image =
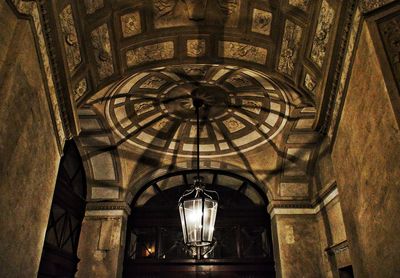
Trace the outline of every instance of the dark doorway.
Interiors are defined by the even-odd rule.
[[[81,158],[75,143],[71,140],[66,142],[64,150],[64,155],[61,160],[58,173],[53,200],[51,208],[42,256],[39,270],[38,277],[74,277],[79,260],[77,256],[77,250],[82,221],[84,216],[86,203],[86,180],[83,166]]]
[[[342,278],[354,278],[353,269],[351,265],[349,266],[347,266],[339,269],[339,277]]]
[[[188,171],[177,173],[151,182],[136,196],[129,221],[127,236],[127,243],[124,266],[124,277],[227,277],[231,278],[254,277],[275,277],[272,247],[270,218],[266,210],[267,201],[265,196],[255,184],[241,177],[226,172],[202,170],[201,174],[208,185],[207,188],[218,192],[220,196],[219,206],[214,235],[216,242],[215,248],[205,257],[198,259],[183,245],[181,225],[177,206],[179,198],[191,182],[194,176],[194,172]]]

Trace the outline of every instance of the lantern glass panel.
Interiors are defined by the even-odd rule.
[[[204,212],[203,227],[204,225],[203,234],[203,240],[207,242],[212,242],[213,235],[215,222],[216,219],[217,209],[218,204],[217,201],[210,199],[205,199],[204,208]]]
[[[186,223],[185,221],[184,210],[182,204],[179,204],[179,209],[181,224],[183,234],[184,242],[185,243],[187,243]]]

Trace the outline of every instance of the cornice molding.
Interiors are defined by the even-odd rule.
[[[122,211],[127,214],[125,215],[130,215],[131,213],[131,208],[126,202],[123,201],[119,202],[89,202],[86,207],[87,215],[94,214],[89,212],[92,211],[101,211],[108,212],[104,214],[106,216],[108,215],[110,211]]]
[[[294,203],[290,204],[291,203],[282,204],[278,203],[274,204],[270,204],[268,207],[268,212],[270,215],[271,219],[276,215],[314,215],[318,213],[330,203],[338,197],[338,191],[336,187],[336,182],[335,185],[329,193],[326,193],[324,197],[317,202],[313,204],[305,204],[303,205]]]
[[[57,82],[56,74],[54,72],[54,61],[55,57],[52,56],[52,53],[49,48],[47,31],[48,31],[42,20],[42,15],[44,11],[40,9],[39,4],[35,1],[10,0],[10,2],[18,12],[32,18],[35,34],[38,46],[38,53],[40,54],[41,62],[43,66],[43,73],[46,80],[46,84],[51,104],[50,109],[54,118],[53,120],[57,133],[57,140],[60,154],[62,152],[64,141],[71,136],[70,135],[64,119],[65,117],[62,100],[59,96],[59,88],[56,86]]]
[[[340,40],[338,43],[338,55],[334,65],[330,66],[333,71],[333,76],[331,80],[332,85],[327,89],[329,90],[324,93],[329,95],[323,98],[325,98],[326,105],[326,109],[321,109],[320,113],[324,113],[323,119],[319,129],[319,132],[323,134],[327,134],[331,124],[333,113],[335,106],[336,97],[341,85],[344,63],[346,58],[346,54],[349,52],[351,44],[349,43],[352,27],[355,23],[355,15],[358,8],[358,0],[350,0],[347,7],[345,14],[343,18],[344,23],[342,29],[343,31],[341,35]]]
[[[327,255],[335,255],[339,253],[343,252],[349,249],[348,241],[346,240],[345,240],[341,242],[328,247],[324,250],[329,254]]]

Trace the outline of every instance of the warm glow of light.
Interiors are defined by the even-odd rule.
[[[194,224],[197,223],[201,223],[201,219],[203,214],[200,207],[190,211],[187,215],[187,221],[188,221]]]

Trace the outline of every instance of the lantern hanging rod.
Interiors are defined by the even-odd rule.
[[[203,106],[204,102],[198,96],[198,94],[197,91],[193,97],[193,104],[195,108],[196,116],[196,123],[197,127],[196,142],[197,150],[196,154],[197,162],[197,180],[201,179],[200,178],[200,111],[199,111],[201,106]]]

